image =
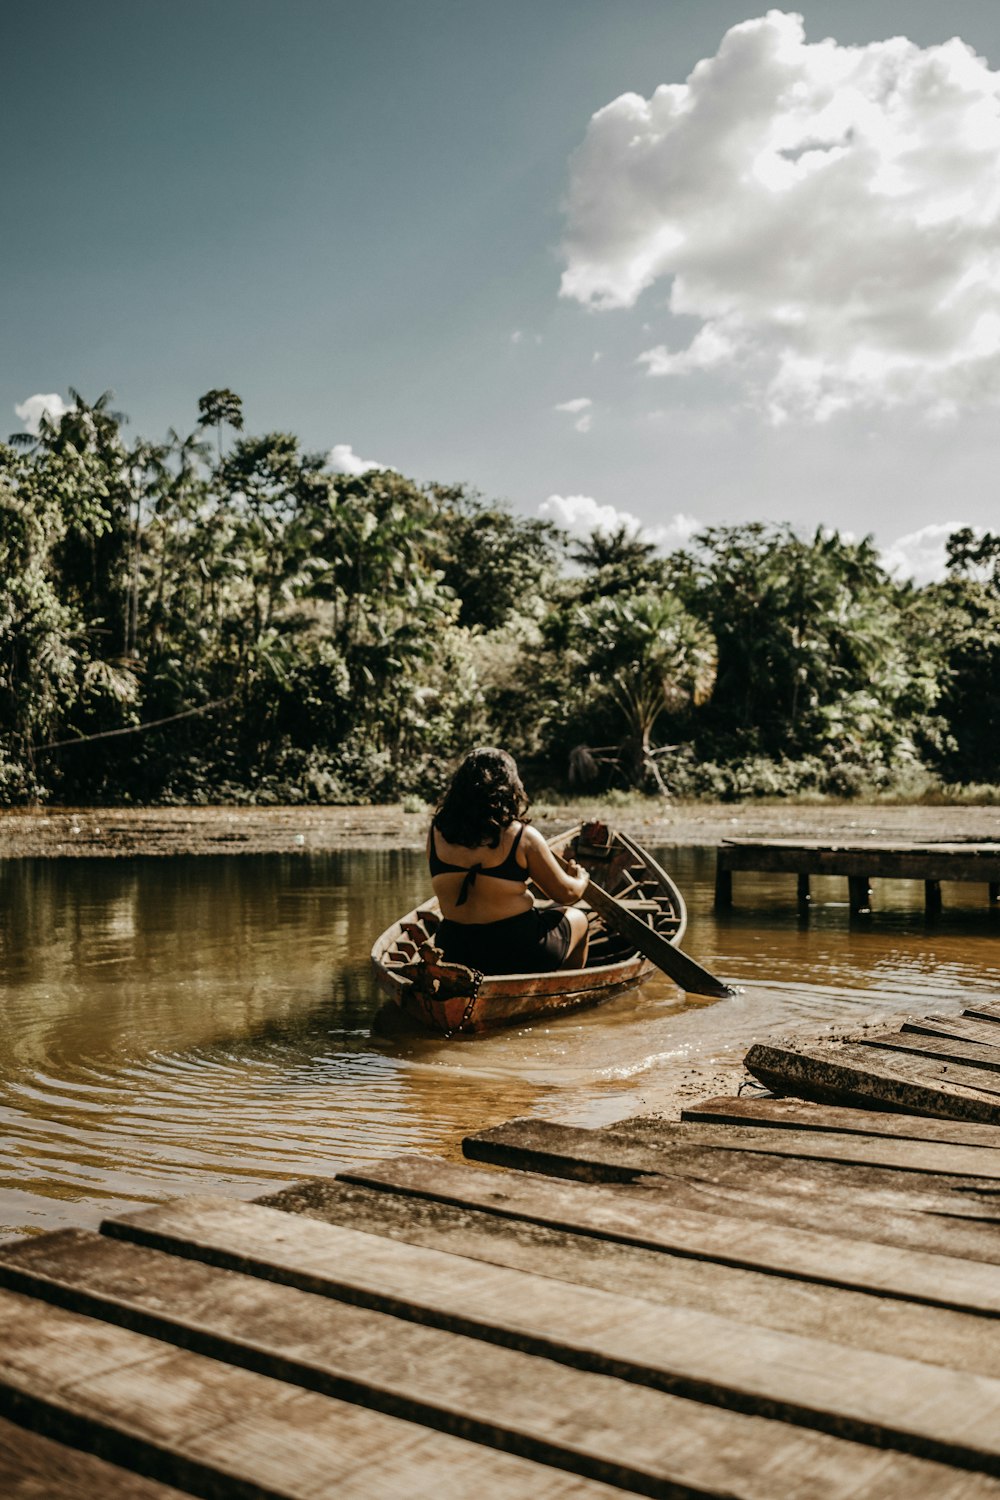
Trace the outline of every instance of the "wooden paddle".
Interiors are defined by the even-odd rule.
[[[721,981],[650,927],[621,902],[598,885],[591,876],[583,897],[603,918],[608,926],[625,938],[688,993],[716,998],[730,997],[740,992]]]

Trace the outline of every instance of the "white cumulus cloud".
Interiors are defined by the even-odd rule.
[[[538,509],[540,517],[550,520],[574,537],[585,539],[597,531],[609,536],[623,526],[627,531],[667,552],[684,545],[702,525],[695,518],[679,513],[664,524],[647,526],[633,513],[609,504],[602,504],[591,496],[581,495],[561,496],[553,493],[540,503]]]
[[[626,93],[595,113],[571,167],[562,295],[597,308],[628,308],[655,282],[669,283],[669,309],[699,319],[702,326],[686,348],[653,347],[642,356],[651,374],[679,376],[706,369],[738,376],[774,422],[798,416],[821,420],[847,408],[914,405],[934,409],[1000,400],[1000,77],[959,38],[923,49],[902,36],[860,46],[805,41],[802,17],[775,10],[729,29],[714,56],[699,62],[685,83],[663,83],[649,99]]]
[[[38,434],[40,421],[43,415],[47,415],[52,422],[57,423],[71,408],[56,392],[49,394],[36,394],[29,397],[23,402],[15,404],[14,409],[19,420],[23,423],[25,430],[34,436]]]
[[[554,410],[574,415],[578,418],[573,424],[576,430],[582,432],[588,432],[592,424],[593,416],[592,408],[593,403],[591,398],[579,397],[556,405]]]
[[[356,476],[372,470],[386,469],[390,466],[375,460],[364,459],[355,454],[350,444],[341,443],[333,446],[327,455],[327,467],[335,473]]]
[[[950,535],[966,524],[959,521],[931,524],[900,537],[887,548],[882,550],[882,562],[888,571],[899,577],[911,579],[919,585],[943,579],[947,570],[946,543]]]

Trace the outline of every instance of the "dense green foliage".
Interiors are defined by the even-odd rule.
[[[223,388],[202,396],[194,433],[129,444],[107,393],[91,406],[75,393],[72,410],[0,451],[0,801],[348,801],[435,794],[454,759],[475,743],[502,742],[525,762],[536,787],[644,787],[724,796],[811,791],[848,795],[923,782],[1000,780],[1000,537],[959,531],[950,539],[948,580],[919,590],[888,578],[871,543],[765,525],[711,527],[669,559],[624,531],[573,545],[548,523],[523,518],[461,486],[419,485],[390,470],[339,476],[286,433],[244,434],[240,398]]]

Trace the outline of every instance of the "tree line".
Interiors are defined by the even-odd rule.
[[[503,743],[527,766],[533,784],[557,791],[641,788],[677,795],[918,793],[940,783],[1000,782],[1000,535],[959,529],[948,540],[948,578],[921,588],[888,576],[871,541],[760,523],[708,527],[669,557],[623,529],[575,543],[549,522],[524,517],[463,485],[419,484],[392,470],[336,475],[290,433],[245,434],[239,397],[222,389],[202,396],[192,432],[129,442],[109,392],[91,404],[74,391],[71,409],[0,446],[0,802],[348,802],[435,796],[455,758],[476,742]]]

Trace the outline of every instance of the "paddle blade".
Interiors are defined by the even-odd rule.
[[[648,925],[595,882],[592,876],[585,894],[586,901],[601,915],[608,926],[627,940],[688,993],[715,998],[731,997],[739,992],[717,978]]]

